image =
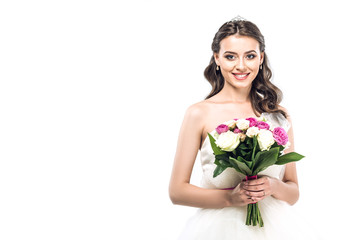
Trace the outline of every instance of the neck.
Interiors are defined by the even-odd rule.
[[[251,87],[247,88],[235,88],[226,84],[225,84],[224,88],[220,91],[218,95],[220,96],[223,101],[229,102],[242,103],[249,102],[250,100],[250,93]]]

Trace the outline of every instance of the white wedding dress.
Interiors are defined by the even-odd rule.
[[[264,224],[264,227],[245,225],[247,207],[228,207],[220,209],[199,209],[193,217],[188,222],[180,237],[181,240],[253,240],[261,240],[265,239],[274,240],[306,240],[317,239],[313,233],[306,227],[304,222],[295,215],[291,206],[285,202],[269,196],[258,202],[259,207]],[[203,171],[203,175],[201,187],[212,189],[222,189],[235,187],[245,176],[231,168],[228,168],[218,176],[213,179],[213,172],[215,168],[213,151],[210,144],[209,138],[207,136],[200,151],[201,157],[201,163]],[[289,123],[281,114],[275,114],[263,113],[262,115],[276,126],[282,126],[286,131],[290,128]],[[282,179],[285,166],[281,165],[274,165],[259,173],[259,175],[267,175],[275,178]]]

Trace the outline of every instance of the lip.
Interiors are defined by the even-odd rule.
[[[232,73],[237,80],[244,80],[248,77],[250,73]]]

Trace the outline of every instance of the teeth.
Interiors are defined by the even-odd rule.
[[[246,74],[241,74],[243,75],[236,74],[235,75],[239,77],[244,77],[248,75]]]

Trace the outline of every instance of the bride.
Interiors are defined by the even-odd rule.
[[[257,26],[251,22],[240,18],[235,18],[220,27],[213,40],[212,47],[213,55],[204,73],[206,78],[212,86],[212,90],[205,100],[190,106],[187,110],[181,128],[169,188],[170,199],[175,204],[190,206],[200,208],[197,212],[188,222],[180,238],[188,240],[193,239],[248,239],[312,239],[313,235],[301,226],[302,222],[292,213],[291,205],[295,204],[299,197],[298,181],[295,163],[289,163],[284,166],[274,165],[260,173],[258,179],[246,181],[241,180],[246,177],[229,167],[218,176],[213,178],[213,172],[215,168],[214,157],[207,134],[211,132],[220,124],[235,118],[265,117],[275,125],[280,126],[287,130],[291,146],[285,152],[294,151],[293,129],[291,125],[291,120],[287,110],[279,105],[282,97],[280,89],[270,82],[272,75],[265,50],[264,38]],[[265,227],[251,226],[245,225],[247,205],[258,201]],[[191,174],[197,154],[199,150],[203,172],[201,187],[190,184]]]

